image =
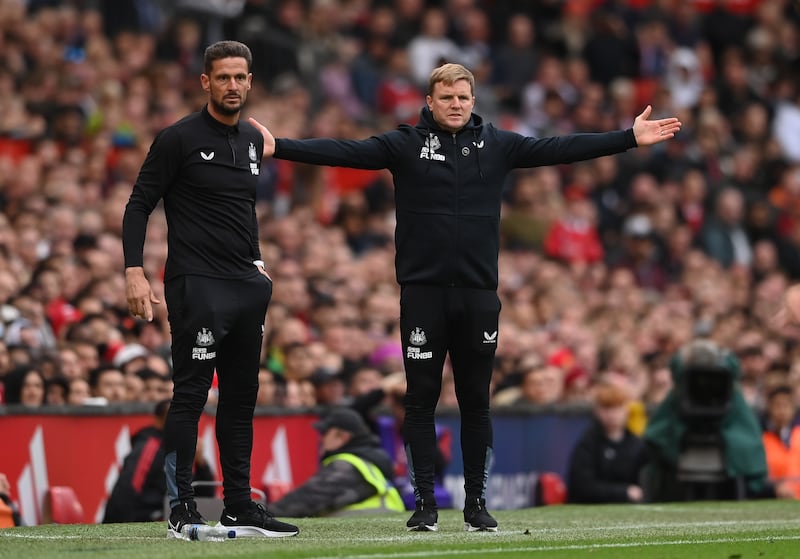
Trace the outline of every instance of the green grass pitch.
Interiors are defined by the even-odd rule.
[[[440,511],[438,533],[405,532],[406,514],[338,518],[299,519],[300,535],[292,538],[274,539],[243,539],[220,542],[190,542],[166,539],[164,523],[97,525],[56,525],[0,529],[0,558],[27,559],[64,558],[89,559],[247,558],[258,559],[377,559],[492,558],[567,559],[800,559],[800,503],[787,501],[748,501],[744,502],[704,502],[649,505],[553,506],[511,511],[495,511],[501,527],[497,533],[465,533],[460,511]]]

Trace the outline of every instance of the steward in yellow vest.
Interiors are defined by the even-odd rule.
[[[321,435],[321,467],[311,478],[270,505],[270,510],[273,514],[286,517],[300,517],[405,511],[405,507],[399,494],[390,481],[392,474],[392,463],[377,437],[369,429],[361,416],[350,408],[339,407],[332,410],[313,426]]]

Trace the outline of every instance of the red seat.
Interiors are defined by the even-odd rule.
[[[44,511],[44,519],[43,523],[48,524],[52,523],[57,524],[77,524],[84,523],[84,510],[74,490],[69,486],[51,486],[46,496]]]
[[[536,497],[535,501],[536,505],[553,505],[566,503],[567,493],[566,485],[558,474],[554,472],[540,472],[536,488]]]

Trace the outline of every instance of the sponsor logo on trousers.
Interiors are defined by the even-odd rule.
[[[212,351],[208,351],[208,348],[194,347],[192,350],[192,360],[207,360],[212,359],[216,357],[216,352]]]
[[[419,347],[407,347],[407,358],[412,359],[431,359],[433,356],[433,352],[431,351],[422,352]]]

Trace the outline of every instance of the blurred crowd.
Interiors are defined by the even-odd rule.
[[[199,79],[205,45],[225,37],[243,41],[252,48],[254,84],[244,113],[266,123],[276,136],[362,138],[415,120],[424,102],[428,74],[443,60],[463,63],[476,74],[476,113],[504,128],[539,137],[627,128],[648,103],[657,117],[679,116],[684,128],[672,142],[579,164],[519,171],[506,184],[501,226],[500,295],[503,307],[494,377],[493,407],[587,403],[599,379],[619,380],[644,406],[660,403],[671,386],[669,359],[675,350],[698,335],[734,350],[742,365],[742,388],[749,404],[761,411],[769,390],[779,385],[792,386],[795,406],[800,406],[800,329],[772,321],[786,286],[800,278],[800,10],[790,0],[564,0],[245,0],[222,2],[207,0],[0,0],[0,377],[3,402],[31,407],[161,401],[171,395],[169,333],[162,291],[153,322],[136,321],[127,313],[120,234],[122,214],[139,168],[156,133],[205,102]],[[394,281],[393,192],[387,172],[314,167],[269,159],[262,167],[257,206],[264,260],[275,282],[266,328],[258,405],[297,407],[363,401],[364,395],[403,392],[398,287]],[[161,277],[166,254],[166,221],[157,209],[148,228],[144,267],[149,278]],[[446,366],[442,406],[456,405],[451,375]]]

